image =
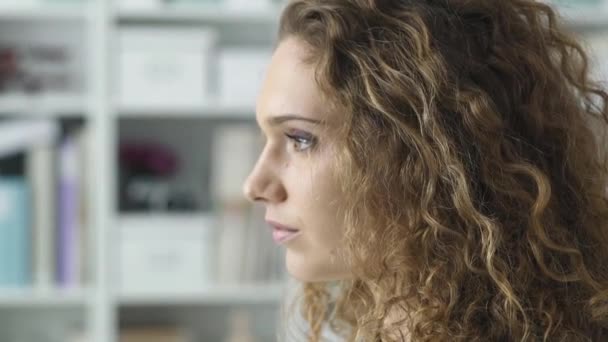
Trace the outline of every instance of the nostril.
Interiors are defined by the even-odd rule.
[[[261,200],[264,198],[263,197],[259,195],[259,193],[255,191],[249,186],[245,186],[243,190],[243,193],[246,199],[256,202]]]

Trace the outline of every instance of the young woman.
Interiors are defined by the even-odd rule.
[[[258,100],[257,120],[267,142],[243,189],[249,199],[263,203],[274,238],[285,247],[288,272],[303,284],[302,314],[310,325],[308,340],[318,342],[325,327],[352,341],[608,341],[608,205],[606,192],[608,177],[604,139],[608,122],[608,93],[591,80],[585,53],[547,5],[531,0],[296,0],[289,3],[281,17],[279,40]]]

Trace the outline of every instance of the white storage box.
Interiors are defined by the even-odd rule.
[[[195,106],[200,105],[208,101],[209,86],[209,71],[211,59],[211,52],[216,40],[216,35],[214,31],[207,29],[169,28],[154,28],[139,27],[120,30],[117,87],[120,104],[124,106],[146,107],[169,106]]]
[[[218,54],[218,83],[220,104],[230,106],[249,106],[253,109],[265,75],[266,69],[270,61],[272,55],[272,51],[259,49],[245,48],[234,48],[221,49]]]
[[[229,10],[238,10],[244,12],[244,13],[249,12],[259,12],[265,10],[272,9],[275,4],[270,0],[224,0],[224,7]]]
[[[119,7],[122,9],[156,9],[160,8],[164,3],[160,0],[119,0]]]
[[[176,214],[165,215],[143,214],[145,215],[125,215],[118,219],[118,226],[120,239],[119,246],[120,277],[119,284],[120,290],[124,293],[136,293],[160,291],[166,293],[197,290],[213,281],[216,262],[216,232],[215,219],[209,216],[203,215]]]

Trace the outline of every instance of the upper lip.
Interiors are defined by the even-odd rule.
[[[271,226],[278,229],[287,230],[299,230],[299,229],[285,225],[282,224],[275,221],[270,220],[266,220],[267,223]]]

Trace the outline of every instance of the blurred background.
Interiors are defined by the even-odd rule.
[[[263,208],[249,205],[241,195],[241,186],[261,148],[255,123],[255,98],[272,51],[282,1],[259,0],[0,0],[0,342],[191,342],[195,341],[230,342],[275,341],[282,330],[282,312],[290,281],[284,270],[283,251],[273,244],[263,221]],[[569,29],[581,37],[593,55],[593,77],[608,81],[608,0],[555,0]]]

